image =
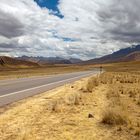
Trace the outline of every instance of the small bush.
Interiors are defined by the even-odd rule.
[[[139,105],[140,107],[140,99],[138,100],[137,101],[137,105]]]
[[[80,103],[80,98],[81,100],[80,94],[76,93],[74,94],[73,94],[66,96],[65,101],[67,105],[79,105]]]
[[[48,110],[52,111],[56,111],[57,109],[57,101],[53,101],[49,102],[48,106]]]
[[[99,79],[95,77],[90,79],[89,79],[87,83],[86,88],[88,92],[92,92],[93,88],[97,87],[99,84]]]
[[[101,122],[105,124],[112,125],[119,125],[126,124],[127,123],[126,118],[120,111],[116,111],[116,112],[112,110],[107,110],[109,111],[104,112],[103,117]]]
[[[52,112],[62,112],[64,104],[62,99],[56,99],[58,100],[53,100],[48,103],[47,109]]]
[[[135,134],[136,136],[140,136],[140,129],[135,129],[134,135]]]
[[[139,107],[140,105],[140,93],[137,97],[138,98],[135,98],[136,103]]]

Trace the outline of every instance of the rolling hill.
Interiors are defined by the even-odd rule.
[[[97,58],[82,62],[82,64],[98,64],[105,63],[120,62],[135,61],[140,61],[140,45],[138,45],[136,46],[130,47],[122,49],[111,54],[104,56],[100,58]]]
[[[0,56],[0,66],[3,67],[5,66],[6,68],[6,66],[11,67],[37,67],[40,66],[36,63],[23,60],[19,60],[15,58],[4,56]]]
[[[131,53],[121,59],[121,61],[126,61],[124,62],[129,61],[139,61],[140,59],[140,51],[136,51],[136,52]]]

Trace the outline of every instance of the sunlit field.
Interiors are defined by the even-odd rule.
[[[36,76],[51,75],[57,74],[61,74],[75,72],[88,70],[92,70],[93,66],[89,66],[67,65],[47,65],[49,66],[33,67],[25,67],[27,68],[21,67],[16,67],[16,66],[11,68],[10,66],[10,68],[6,67],[0,67],[0,79],[21,78]]]
[[[64,140],[67,139],[74,140],[72,139],[83,140],[91,139],[100,140],[110,140],[114,139],[119,140],[136,140],[140,138],[140,71],[140,62],[134,62],[132,63],[126,63],[108,64],[103,66],[106,71],[100,75],[83,79],[74,83],[66,85],[48,92],[14,103],[1,109],[0,122],[0,139],[4,140],[9,139],[13,139],[17,140],[21,139],[28,140],[47,139],[56,140],[60,139]]]

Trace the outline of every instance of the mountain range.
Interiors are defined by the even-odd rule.
[[[107,63],[120,62],[135,61],[140,61],[140,45],[135,45],[137,46],[127,47],[129,48],[120,49],[120,50],[108,55],[98,58],[93,59],[86,61],[82,62],[82,64],[94,64]]]
[[[0,66],[16,66],[32,67],[36,67],[44,65],[53,64],[101,64],[106,63],[121,62],[136,61],[140,61],[140,45],[135,45],[137,46],[127,47],[129,48],[120,49],[120,50],[108,55],[102,57],[89,60],[85,61],[80,60],[82,59],[73,58],[67,59],[59,57],[32,57],[26,56],[18,57],[14,58],[5,56],[0,56]]]
[[[22,56],[23,57],[19,57],[16,59],[23,60],[24,60],[37,63],[41,65],[52,64],[73,64],[82,62],[82,60],[74,58],[67,59],[59,57],[36,57]]]

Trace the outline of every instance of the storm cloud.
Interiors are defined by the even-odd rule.
[[[23,35],[24,31],[24,26],[16,17],[9,13],[3,12],[1,9],[0,12],[0,35],[4,36],[8,38],[16,37],[22,35]]]
[[[136,44],[140,43],[140,16],[139,12],[140,2],[139,0],[77,0],[59,0],[58,8],[60,13],[64,17],[57,16],[55,13],[54,15],[52,10],[46,8],[42,8],[33,0],[1,0],[0,3],[0,55],[4,55],[19,56],[23,55],[40,56],[51,56],[74,57],[85,59],[88,59],[102,56],[113,52],[121,48],[127,47]]]
[[[128,0],[112,0],[108,6],[104,7],[103,7],[97,12],[99,19],[100,23],[101,22],[104,33],[103,35],[108,37],[108,39],[112,39],[125,42],[135,43],[139,43],[140,41],[140,13],[139,15],[140,9],[139,10],[140,5],[140,1],[138,0],[132,0],[134,1]]]

